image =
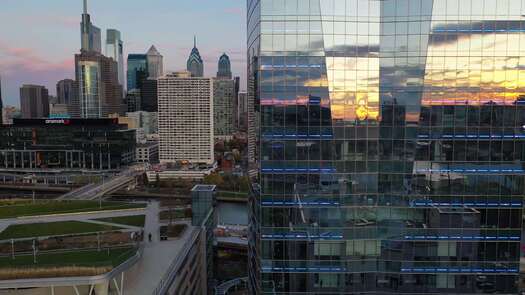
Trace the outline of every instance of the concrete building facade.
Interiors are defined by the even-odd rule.
[[[160,158],[161,163],[184,161],[191,163],[213,164],[214,160],[214,132],[213,79],[192,77],[189,72],[180,72],[165,75],[158,80],[159,114]]]
[[[213,97],[214,105],[214,128],[215,138],[224,138],[231,137],[235,130],[234,126],[235,120],[234,114],[235,98],[235,85],[234,80],[228,79],[216,79],[214,82],[214,93]]]

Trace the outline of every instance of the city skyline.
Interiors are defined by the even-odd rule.
[[[92,22],[102,30],[102,40],[106,39],[106,29],[112,28],[121,31],[125,49],[124,56],[130,53],[146,52],[152,44],[165,56],[165,72],[184,70],[188,54],[192,49],[194,35],[198,37],[200,50],[205,66],[205,76],[212,77],[217,71],[217,61],[224,52],[231,57],[233,74],[245,80],[245,2],[237,0],[226,0],[219,3],[209,0],[203,0],[200,6],[184,1],[167,2],[159,0],[150,1],[146,8],[137,1],[118,0],[109,2],[98,0],[92,0],[87,3]],[[74,78],[74,55],[80,51],[79,28],[83,6],[82,1],[72,1],[58,0],[46,5],[35,0],[27,0],[17,1],[7,0],[0,14],[0,18],[13,25],[0,28],[0,33],[3,37],[0,43],[0,72],[3,78],[2,83],[4,105],[12,105],[19,106],[19,89],[22,84],[37,84],[46,86],[54,96],[56,82],[63,79]],[[190,30],[175,31],[175,27],[183,27],[195,19],[196,14],[200,21]]]

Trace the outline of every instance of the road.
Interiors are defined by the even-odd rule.
[[[132,166],[113,177],[108,180],[104,179],[102,182],[89,184],[76,190],[70,192],[58,198],[60,200],[94,200],[102,197],[107,194],[120,188],[135,181],[136,177],[144,172],[144,166]]]

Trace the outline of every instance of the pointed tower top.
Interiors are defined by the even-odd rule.
[[[154,45],[152,45],[149,50],[148,49],[147,55],[160,55],[160,54]]]
[[[196,48],[196,35],[194,35],[194,48]]]
[[[87,0],[83,0],[83,8],[84,14],[88,14],[87,4]]]

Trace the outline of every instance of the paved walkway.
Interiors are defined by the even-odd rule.
[[[160,210],[158,202],[152,202],[148,208],[146,213],[145,236],[144,249],[142,258],[129,270],[125,273],[124,294],[129,295],[148,295],[152,293],[174,260],[178,257],[179,253],[185,245],[192,232],[191,225],[187,228],[182,237],[176,240],[168,241],[160,241],[159,232],[159,223],[158,214]],[[148,234],[152,232],[152,243],[148,242]]]
[[[95,220],[83,220],[83,222],[97,224],[109,226],[119,227],[125,229],[134,231],[138,231],[143,230],[141,229],[143,228],[139,227],[128,225],[118,223],[101,221]]]
[[[97,219],[114,217],[118,217],[138,215],[145,215],[146,209],[144,208],[139,208],[135,209],[128,209],[117,211],[97,211],[85,213],[60,214],[56,215],[37,216],[6,219],[0,220],[0,229],[7,225],[23,224],[42,223],[69,221],[73,220],[78,221],[85,221],[91,219]]]

